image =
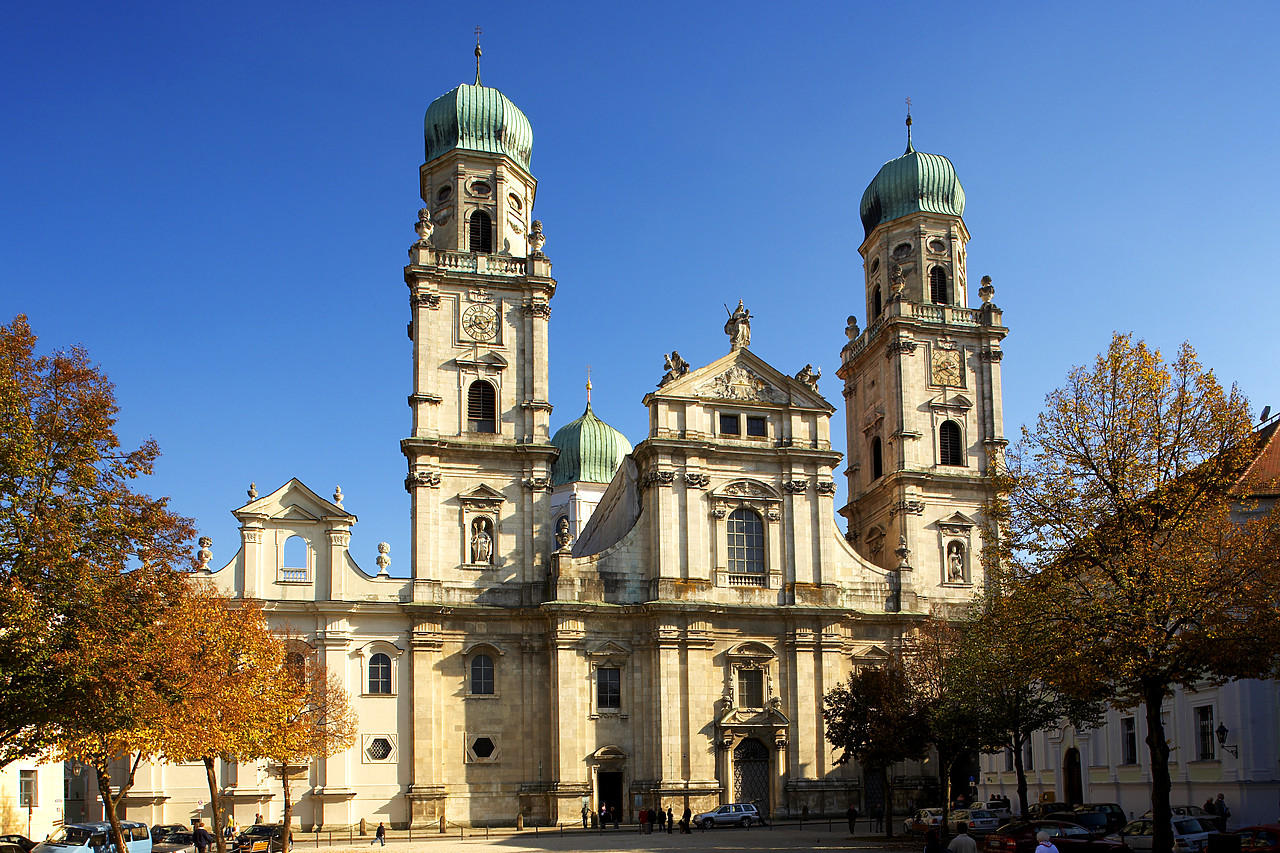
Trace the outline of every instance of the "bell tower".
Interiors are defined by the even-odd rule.
[[[401,444],[409,467],[405,484],[412,501],[414,602],[484,602],[515,607],[532,602],[547,573],[550,466],[557,452],[550,442],[548,388],[548,325],[555,284],[543,246],[541,223],[531,218],[537,183],[530,171],[532,131],[526,116],[499,90],[481,85],[478,71],[475,85],[461,85],[431,103],[424,118],[425,160],[420,170],[421,209],[405,275],[410,300],[409,336],[413,342],[412,433]]]
[[[860,330],[851,316],[838,374],[843,379],[848,443],[848,503],[840,511],[849,523],[848,537],[862,555],[889,570],[901,591],[896,606],[910,610],[969,599],[983,580],[980,562],[982,507],[992,494],[988,474],[1000,460],[1005,443],[1001,412],[1000,344],[1007,333],[988,278],[979,290],[981,306],[969,307],[966,261],[969,234],[962,217],[966,198],[953,166],[946,157],[915,151],[907,116],[908,138],[905,154],[885,164],[863,194],[860,211],[866,237],[859,250],[864,259],[866,330]]]

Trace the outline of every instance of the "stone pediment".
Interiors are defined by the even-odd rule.
[[[465,355],[456,357],[453,362],[460,367],[502,369],[508,366],[507,359],[495,352],[487,352],[478,356]]]
[[[766,727],[775,728],[789,726],[790,721],[781,711],[776,702],[772,702],[767,708],[744,708],[732,707],[725,710],[718,721],[720,727]]]
[[[483,483],[468,492],[459,494],[459,501],[465,506],[479,508],[491,507],[502,504],[505,500],[505,495],[493,488]]]
[[[975,520],[958,511],[943,519],[939,519],[936,523],[937,526],[942,532],[954,535],[967,535],[970,531],[977,523]]]
[[[832,411],[833,407],[811,386],[776,369],[746,349],[738,349],[707,365],[662,385],[655,393],[659,395],[692,397],[712,401],[731,401],[761,405],[797,406]]]
[[[629,649],[613,641],[607,641],[598,645],[587,653],[589,657],[596,658],[607,658],[612,659],[629,657],[631,653]]]
[[[861,643],[855,645],[850,653],[854,661],[866,664],[874,664],[888,660],[891,656],[889,651],[881,645],[873,643]]]
[[[254,519],[260,521],[269,520],[304,522],[315,522],[325,519],[340,518],[354,524],[356,517],[338,504],[322,497],[296,478],[292,478],[285,484],[269,494],[261,497],[256,497],[232,513],[242,522]]]
[[[931,409],[938,410],[967,410],[973,408],[973,401],[961,394],[955,394],[949,398],[944,394],[940,394],[928,403]]]

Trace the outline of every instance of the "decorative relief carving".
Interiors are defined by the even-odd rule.
[[[885,351],[885,355],[886,359],[900,353],[908,355],[913,355],[918,347],[917,341],[906,339],[898,339],[888,344]]]
[[[779,511],[775,509],[771,509],[767,511],[767,519],[770,521],[776,522],[781,519],[781,515]]]
[[[709,475],[702,473],[685,472],[684,477],[684,481],[686,486],[694,488],[706,488],[709,484]]]
[[[784,490],[791,494],[799,494],[805,492],[808,487],[808,480],[804,478],[798,478],[783,482],[783,486]]]
[[[440,472],[435,470],[423,470],[410,473],[406,478],[405,483],[406,491],[410,491],[415,487],[439,487],[442,478]]]
[[[837,486],[835,482],[829,481],[824,481],[817,484],[817,490],[820,495],[829,496],[835,494]]]
[[[735,366],[695,388],[697,394],[723,399],[778,402],[785,400],[785,395],[759,375],[745,367]]]
[[[480,290],[470,290],[467,294],[467,302],[491,304],[494,300],[491,294]]]
[[[722,490],[722,494],[727,496],[772,498],[774,495],[762,486],[750,482],[741,481],[727,484]]]
[[[925,505],[924,501],[916,499],[906,499],[895,502],[890,508],[890,515],[895,516],[900,513],[904,513],[916,515],[922,515],[925,509]]]
[[[1003,359],[1003,354],[1002,350],[989,347],[985,347],[980,350],[979,355],[980,360],[986,362],[999,362]]]
[[[527,315],[534,316],[543,319],[549,319],[551,315],[551,307],[548,301],[540,299],[534,299],[523,306],[523,312]]]
[[[549,477],[526,477],[521,481],[523,487],[532,491],[549,491],[552,489]]]
[[[641,478],[641,488],[647,488],[654,486],[669,486],[673,485],[675,478],[675,471],[661,470],[656,469],[648,472]]]
[[[424,306],[432,310],[438,309],[441,302],[441,298],[438,292],[428,291],[419,291],[412,296],[412,304],[416,307]]]
[[[330,544],[339,547],[347,547],[350,542],[350,533],[346,531],[339,531],[331,530],[327,532]]]
[[[723,507],[717,507],[712,509],[710,515],[716,519],[722,519],[726,517],[728,511]]]

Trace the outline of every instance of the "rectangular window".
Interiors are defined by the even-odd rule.
[[[741,434],[740,421],[738,414],[720,414],[719,418],[720,422],[720,434],[737,436]]]
[[[37,770],[21,770],[19,778],[19,800],[18,804],[20,808],[34,808],[38,805],[37,800]]]
[[[1025,745],[1024,754],[1024,770],[1028,772],[1034,770],[1034,759],[1033,745],[1031,740],[1028,740]]]
[[[767,437],[767,421],[765,417],[759,416],[748,416],[746,419],[747,435],[750,437]]]
[[[764,708],[764,674],[762,670],[756,669],[741,669],[738,673],[738,703],[740,707],[749,708]]]
[[[1006,747],[1005,752],[1005,771],[1015,771],[1014,753],[1012,748]]]
[[[620,698],[620,668],[597,668],[597,708],[602,710],[619,709],[621,705]]]
[[[1213,708],[1212,704],[1195,708],[1195,713],[1197,732],[1197,760],[1211,760],[1215,758],[1215,742]]]
[[[1135,717],[1123,717],[1121,721],[1121,763],[1127,765],[1133,765],[1138,763],[1137,750],[1136,721]]]

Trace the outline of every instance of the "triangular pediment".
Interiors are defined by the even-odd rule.
[[[357,517],[334,502],[322,497],[295,477],[269,494],[255,498],[232,513],[242,521],[250,518],[302,522],[316,522],[326,519],[345,519],[354,524]]]
[[[729,353],[712,363],[662,384],[654,394],[662,396],[690,397],[713,401],[732,401],[761,405],[796,406],[831,411],[835,410],[816,390],[807,383],[781,372],[744,347]]]
[[[501,369],[508,366],[507,360],[498,353],[490,351],[474,357],[469,355],[456,357],[454,361],[457,366],[474,368],[481,367],[496,369]]]
[[[886,648],[879,644],[873,643],[861,643],[855,645],[851,651],[851,656],[854,661],[865,663],[874,663],[887,660],[891,657],[890,653]]]
[[[488,505],[501,503],[505,501],[505,496],[499,491],[485,484],[481,483],[469,492],[459,494],[459,500],[465,504],[481,504]]]
[[[587,654],[591,657],[596,658],[613,658],[626,657],[630,655],[630,650],[624,646],[613,641],[605,641],[594,648]]]
[[[945,394],[940,394],[930,401],[930,407],[936,410],[944,409],[949,410],[967,410],[973,408],[973,401],[969,398],[962,394],[955,394],[949,397]]]

